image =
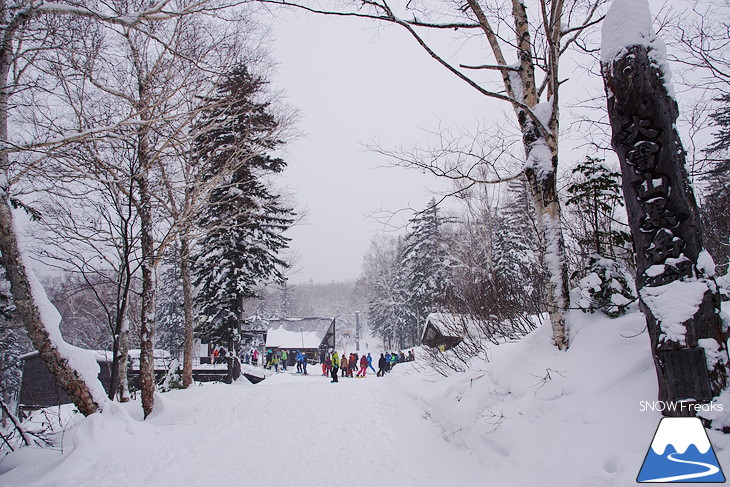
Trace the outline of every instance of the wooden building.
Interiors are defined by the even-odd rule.
[[[36,350],[23,356],[22,377],[18,403],[18,413],[48,407],[71,403],[71,399],[59,385]],[[240,365],[231,371],[226,365],[201,367],[193,369],[193,380],[200,382],[227,381],[234,380],[241,375]],[[111,382],[112,351],[88,351],[95,354],[100,370],[98,378],[108,393]],[[154,366],[156,379],[159,383],[165,376],[172,360],[168,351],[162,350],[155,350]],[[132,349],[129,354],[129,362],[128,379],[132,390],[139,390],[139,349]],[[244,375],[249,381],[256,383],[263,380],[264,376],[248,370]]]
[[[421,339],[422,344],[431,347],[446,350],[457,346],[463,339],[460,332],[465,325],[464,320],[464,316],[445,313],[430,313],[427,318],[422,334]]]
[[[287,352],[301,351],[306,354],[310,364],[319,362],[321,353],[335,346],[336,319],[332,317],[312,317],[310,318],[290,318],[269,320],[266,336],[266,348],[273,350],[287,350]],[[290,355],[288,365],[294,364],[294,357]]]

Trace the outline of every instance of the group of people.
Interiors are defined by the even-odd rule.
[[[351,353],[347,357],[344,353],[341,358],[337,351],[330,350],[322,362],[322,375],[332,377],[331,383],[338,383],[338,372],[344,377],[353,377],[354,370],[358,370],[354,377],[366,377],[368,368],[376,373],[376,377],[382,377],[392,369],[399,362],[411,361],[415,360],[414,350],[410,350],[407,356],[404,352],[381,353],[378,363],[378,371],[376,372],[372,364],[373,359],[370,353],[366,355],[360,356],[356,353]]]
[[[210,359],[212,364],[223,364],[227,363],[226,360],[228,354],[227,350],[223,347],[212,347]]]
[[[377,363],[378,367],[377,372],[373,365],[373,358],[370,353],[361,356],[355,352],[340,356],[337,351],[331,349],[327,351],[321,350],[319,359],[321,363],[323,376],[331,377],[333,383],[338,382],[338,377],[366,377],[369,368],[378,377],[382,377],[391,370],[397,363],[415,360],[414,349],[407,352],[389,352],[381,353]],[[242,355],[243,363],[257,365],[261,356],[264,367],[279,372],[279,368],[286,372],[291,361],[296,365],[296,372],[308,376],[307,369],[308,359],[306,353],[299,350],[277,350],[267,349],[265,353],[260,353],[257,348],[253,347]],[[226,357],[228,353],[224,347],[217,348],[213,347],[211,354],[211,363],[226,363]]]

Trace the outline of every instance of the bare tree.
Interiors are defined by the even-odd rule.
[[[175,4],[167,0],[157,3],[141,5],[137,10],[132,5],[101,2],[81,5],[46,2],[27,2],[23,0],[0,4],[2,23],[0,30],[0,141],[0,250],[18,312],[34,345],[52,372],[83,414],[90,414],[96,411],[105,400],[102,387],[89,373],[95,367],[80,362],[94,359],[73,351],[63,341],[57,329],[57,316],[31,269],[20,245],[12,211],[13,196],[11,190],[19,175],[23,175],[27,169],[36,167],[43,161],[48,149],[70,141],[82,139],[94,134],[107,133],[111,127],[97,123],[80,131],[66,131],[61,136],[36,139],[24,137],[22,133],[10,133],[9,122],[16,109],[12,102],[13,98],[22,92],[32,93],[36,87],[27,79],[27,70],[34,65],[37,55],[53,47],[52,29],[43,24],[66,18],[87,18],[150,38],[155,37],[156,33],[149,23],[181,18],[193,12],[219,9],[222,5],[210,5],[206,2]],[[150,121],[144,112],[137,111],[114,126]],[[148,216],[148,195],[141,198],[144,221]],[[148,278],[155,269],[147,263]],[[144,147],[144,130],[139,144]],[[150,241],[145,241],[146,250],[150,250]],[[147,181],[140,179],[143,187]]]
[[[384,1],[358,1],[352,10],[319,8],[287,0],[260,0],[266,3],[298,7],[311,12],[376,20],[401,27],[439,64],[484,96],[505,102],[512,107],[521,136],[524,155],[524,172],[529,183],[545,247],[544,261],[549,277],[546,281],[546,294],[556,346],[564,350],[568,345],[564,315],[569,303],[564,244],[560,219],[561,214],[557,183],[559,124],[559,89],[561,82],[558,75],[560,57],[581,38],[585,31],[599,22],[603,0],[587,1],[538,1],[530,8],[521,0],[481,3],[476,0],[468,0],[461,4],[451,4],[449,8],[424,2],[402,2],[395,5]],[[460,53],[456,54],[440,52],[426,37],[425,31],[432,31],[434,37],[448,33],[459,38]],[[482,63],[475,59],[457,64],[450,60],[462,55],[489,57],[491,62]],[[478,46],[472,50],[460,47],[476,42]],[[479,48],[483,45],[489,46],[487,56]]]

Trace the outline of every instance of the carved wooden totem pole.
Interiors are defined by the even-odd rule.
[[[691,404],[706,402],[719,395],[727,384],[727,333],[723,328],[712,259],[703,249],[702,235],[696,202],[685,166],[685,153],[674,124],[678,115],[677,103],[668,91],[661,60],[651,45],[634,45],[626,48],[602,65],[608,104],[608,110],[613,134],[612,145],[620,160],[624,194],[637,262],[636,286],[640,297],[640,306],[646,318],[659,385],[659,399],[665,401],[682,401],[683,406],[674,412],[664,411],[668,415],[688,416],[696,413]]]

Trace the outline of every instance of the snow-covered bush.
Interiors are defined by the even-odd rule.
[[[631,281],[624,270],[614,260],[596,255],[590,257],[590,265],[587,275],[578,281],[578,286],[571,291],[571,302],[583,311],[592,313],[599,310],[610,317],[615,318],[625,314],[630,303],[637,298]]]
[[[173,359],[170,364],[169,368],[163,381],[159,387],[160,392],[167,392],[174,389],[183,389],[182,382],[182,378],[180,369],[180,365],[178,359]]]

